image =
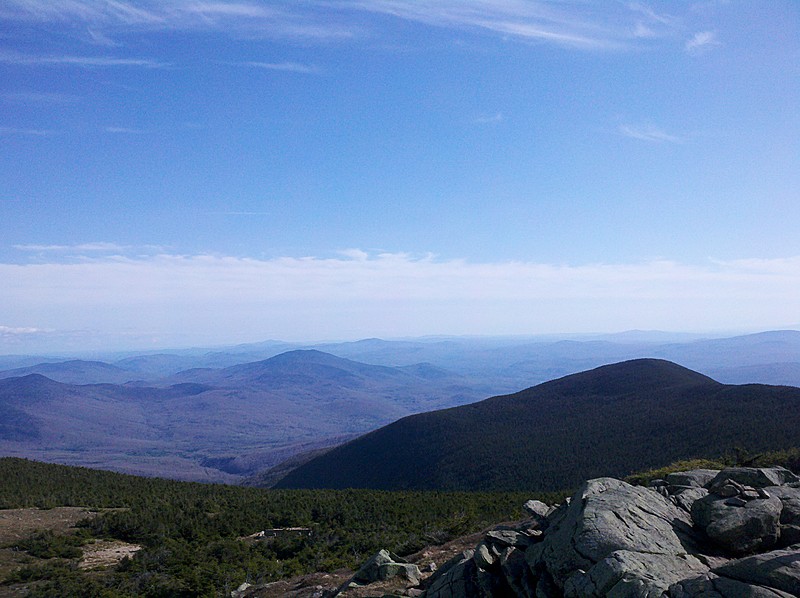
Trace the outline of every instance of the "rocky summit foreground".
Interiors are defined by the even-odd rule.
[[[507,596],[525,597],[710,598],[786,598],[800,595],[800,478],[784,468],[733,468],[722,470],[697,470],[671,474],[645,488],[608,477],[586,481],[570,499],[554,508],[534,500],[525,504],[531,518],[512,526],[501,526],[486,533],[477,546],[450,560],[420,584],[397,589],[395,594],[431,598]],[[356,580],[332,594],[347,595],[351,588],[359,588],[363,597],[364,580]],[[413,574],[408,583],[417,583]]]

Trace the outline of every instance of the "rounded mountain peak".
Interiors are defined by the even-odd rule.
[[[667,388],[687,386],[720,385],[714,380],[704,375],[667,360],[651,358],[642,358],[606,365],[587,371],[570,375],[539,386],[569,394],[573,390],[582,394],[605,395],[620,395],[639,392],[646,388]]]

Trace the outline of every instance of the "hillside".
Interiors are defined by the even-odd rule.
[[[384,546],[407,555],[431,542],[443,542],[467,533],[476,532],[495,521],[517,518],[528,495],[504,493],[390,493],[369,491],[270,491],[226,485],[187,483],[0,457],[0,595],[49,597],[94,596],[129,598],[140,596],[227,596],[244,581],[272,582],[296,575],[356,566],[360,560]],[[122,565],[86,572],[76,566],[82,552],[110,539],[142,547],[134,559]],[[78,529],[65,533],[61,530],[31,533],[30,520],[42,521],[39,512],[56,507],[89,507],[98,512],[84,513]],[[262,529],[300,527],[312,529],[311,535],[291,536],[256,542],[246,537]],[[13,533],[2,537],[3,528]]]
[[[64,402],[53,396],[50,403],[14,404],[0,384],[0,454],[18,456],[189,480],[237,482],[276,465],[298,453],[330,447],[408,415],[462,405],[610,363],[644,357],[667,359],[731,384],[751,382],[800,386],[800,331],[784,330],[728,338],[696,339],[690,336],[638,332],[590,337],[513,337],[503,338],[437,337],[390,341],[378,339],[316,345],[280,353],[299,346],[273,341],[218,349],[200,348],[161,353],[92,355],[84,360],[9,356],[0,359],[1,378],[24,378],[29,374],[39,374],[63,383]],[[275,470],[260,477],[274,480]]]
[[[481,391],[468,386],[462,377],[429,365],[396,368],[363,364],[315,351],[293,351],[265,360],[219,369],[192,369],[158,381],[127,384],[65,384],[37,374],[0,379],[0,454],[187,480],[237,483],[246,476],[279,463],[296,453],[332,446],[412,413],[462,404],[486,397]],[[51,363],[63,373],[70,366]]]
[[[591,581],[612,564],[609,582],[640,580],[663,587],[696,574],[723,574],[744,551],[782,550],[800,534],[797,478],[786,470],[726,469],[716,476],[713,470],[734,464],[705,462],[671,464],[660,471],[642,473],[637,484],[658,477],[649,490],[609,478],[583,483],[569,503],[553,509],[568,493],[394,492],[363,490],[271,490],[179,482],[4,458],[0,462],[0,595],[40,597],[63,596],[230,596],[236,587],[244,588],[235,596],[257,598],[333,596],[351,580],[356,567],[382,548],[397,554],[423,577],[423,585],[401,576],[347,589],[340,596],[423,595],[433,598],[460,596],[562,596],[561,590],[547,584],[550,578],[561,584],[580,567],[580,576],[592,566]],[[768,583],[751,576],[751,583],[781,588],[798,580],[797,550],[764,565],[785,564]],[[692,503],[706,503],[717,520],[740,508],[745,517],[726,519],[725,533],[701,537],[700,529],[711,529]],[[762,455],[750,465],[800,465],[800,449]],[[786,596],[798,594],[748,593],[748,587],[735,586],[715,596]],[[706,577],[694,592],[668,594],[675,598],[710,596]],[[586,583],[583,591],[566,595],[594,597],[618,594],[594,590]],[[99,564],[94,558],[108,546],[116,551]],[[638,583],[625,596],[648,596]],[[622,546],[625,558],[605,557]],[[450,592],[465,580],[467,591]],[[710,555],[698,562],[685,554]],[[255,533],[273,527],[274,536]],[[758,494],[765,485],[770,499]],[[515,566],[501,567],[498,557]],[[489,581],[493,591],[480,593]],[[729,489],[738,492],[732,504]],[[703,469],[685,473],[686,466]]]
[[[154,380],[174,375],[182,371],[201,368],[219,370],[242,364],[258,362],[295,350],[315,350],[366,364],[394,367],[427,363],[469,379],[470,384],[485,390],[484,396],[517,391],[524,387],[611,363],[645,357],[669,360],[727,383],[758,383],[800,385],[800,330],[775,330],[765,332],[722,338],[706,338],[699,335],[633,331],[618,334],[502,337],[429,337],[401,340],[366,339],[359,341],[302,345],[271,341],[215,349],[198,347],[167,352],[89,354],[67,358],[15,355],[0,356],[0,378],[38,372],[60,381],[78,384],[121,381],[100,376],[115,375],[110,370],[104,373],[87,367],[85,376],[80,378],[80,369],[74,367],[79,356],[86,364],[103,362],[125,371],[125,380]],[[52,373],[60,367],[46,371],[37,367],[44,363],[62,364],[68,367],[70,379],[63,379]]]
[[[317,385],[324,385],[329,391],[346,390],[371,390],[377,382],[397,385],[407,385],[412,382],[418,384],[420,380],[443,380],[456,386],[464,384],[463,380],[449,372],[426,364],[404,367],[393,367],[370,365],[339,357],[316,350],[294,350],[265,360],[241,364],[220,369],[193,369],[176,374],[167,380],[174,382],[201,382],[224,388],[236,388],[241,387],[275,389],[302,387],[311,389]],[[408,396],[407,400],[416,402],[417,396]]]
[[[283,488],[323,488],[553,490],[576,486],[581,480],[603,475],[622,476],[671,461],[694,457],[717,456],[740,447],[752,451],[790,447],[800,442],[800,388],[757,385],[729,386],[665,360],[640,359],[602,367],[548,382],[511,395],[494,397],[474,404],[408,417],[364,436],[312,460],[288,474],[276,486]]]
[[[71,384],[89,384],[110,383],[121,384],[137,378],[135,373],[107,363],[98,361],[70,360],[56,363],[41,363],[31,366],[0,371],[0,379],[25,376],[31,374],[39,374],[56,381]]]
[[[526,502],[527,520],[499,525],[477,537],[473,548],[464,550],[427,577],[417,565],[383,551],[370,558],[334,595],[343,596],[416,596],[422,598],[484,598],[488,597],[555,598],[787,598],[800,596],[800,547],[797,543],[799,528],[795,522],[800,514],[800,478],[786,468],[735,467],[722,469],[700,469],[677,471],[647,489],[607,477],[584,481],[568,502],[553,508],[537,500]],[[276,595],[256,586],[240,593],[240,598],[266,598]]]
[[[476,338],[462,337],[423,339],[408,341],[388,341],[374,339],[316,347],[333,354],[362,362],[387,365],[396,365],[425,362],[478,379],[492,382],[497,393],[512,392],[531,385],[608,364],[639,358],[657,358],[671,361],[694,370],[714,375],[717,380],[728,383],[754,382],[800,386],[800,376],[797,371],[779,369],[780,365],[800,362],[800,330],[776,330],[724,338],[701,339],[673,334],[632,332],[591,337],[578,337],[549,339],[545,337]]]

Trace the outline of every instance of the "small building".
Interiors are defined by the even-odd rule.
[[[242,540],[258,541],[276,538],[295,537],[310,537],[312,534],[312,528],[302,527],[288,527],[286,528],[276,528],[266,529],[244,537],[239,539]]]

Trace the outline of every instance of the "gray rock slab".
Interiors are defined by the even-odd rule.
[[[636,487],[608,477],[587,481],[575,494],[564,517],[555,529],[551,528],[542,543],[529,548],[525,556],[534,571],[541,561],[559,586],[563,586],[569,576],[578,569],[587,571],[615,551],[625,551],[674,556],[696,552],[697,546],[689,515],[658,494],[641,487]],[[697,573],[688,567],[686,574]]]
[[[691,514],[692,519],[699,529],[703,530],[710,540],[724,550],[736,555],[740,555],[759,550],[772,548],[776,544],[779,534],[779,521],[782,508],[781,501],[775,497],[745,501],[741,505],[731,504],[729,499],[713,494],[709,495],[693,502]]]
[[[692,487],[671,495],[670,500],[677,506],[686,512],[691,513],[692,506],[695,501],[709,494],[707,489],[699,487]]]
[[[551,510],[551,507],[540,501],[531,499],[524,503],[523,508],[531,515],[537,517],[546,517]]]
[[[714,493],[720,496],[727,497],[732,497],[737,496],[741,491],[739,487],[729,482],[731,481],[727,481],[720,485],[714,486],[713,485],[712,489]]]
[[[748,583],[767,587],[789,593],[795,596],[800,596],[800,546],[796,545],[788,549],[777,550],[732,561],[713,570],[717,575]]]
[[[485,536],[484,541],[490,544],[504,548],[510,546],[524,549],[538,539],[522,532],[511,530],[490,530]]]
[[[352,581],[361,584],[367,584],[392,578],[398,576],[405,578],[410,584],[415,585],[419,583],[421,575],[417,565],[407,563],[402,559],[396,555],[384,549],[382,549],[367,560],[362,566],[353,576]]]
[[[765,489],[770,496],[776,497],[780,500],[783,507],[781,511],[781,523],[788,523],[800,525],[800,488],[792,488],[788,486],[770,486]]]
[[[474,554],[474,549],[468,549],[456,555],[447,561],[440,567],[425,581],[425,585],[430,588],[432,586],[438,581],[438,579],[448,574],[449,571],[455,567],[473,558]]]
[[[669,473],[666,477],[666,482],[671,486],[679,486],[698,487],[703,488],[710,484],[715,477],[720,473],[720,470],[706,469],[698,469],[687,471]]]
[[[579,571],[572,574],[565,582],[564,591],[565,598],[602,598],[612,596],[616,598],[660,598],[670,585],[688,577],[707,572],[707,568],[701,562],[691,555],[671,555],[624,551],[615,551],[585,572]]]
[[[485,570],[492,567],[498,559],[489,548],[489,547],[485,542],[481,542],[476,548],[473,558],[478,567]]]
[[[425,598],[476,598],[483,595],[478,582],[478,568],[472,558],[463,558],[455,564],[447,568],[442,575],[438,576],[426,590],[424,594]]]
[[[800,481],[800,478],[787,469],[781,467],[767,468],[752,468],[738,467],[736,468],[727,468],[721,471],[712,481],[709,488],[713,491],[714,489],[723,485],[727,480],[732,480],[742,485],[750,486],[754,488],[765,488],[769,486],[780,486],[786,484]]]
[[[800,488],[795,488],[788,486],[782,486],[778,487],[766,487],[767,493],[778,498],[782,504],[782,509],[780,517],[780,532],[779,545],[783,547],[798,543],[800,543]]]
[[[727,578],[720,577],[710,572],[709,574],[695,578],[681,581],[671,586],[665,596],[669,598],[797,598],[791,594],[765,587],[750,584]]]

